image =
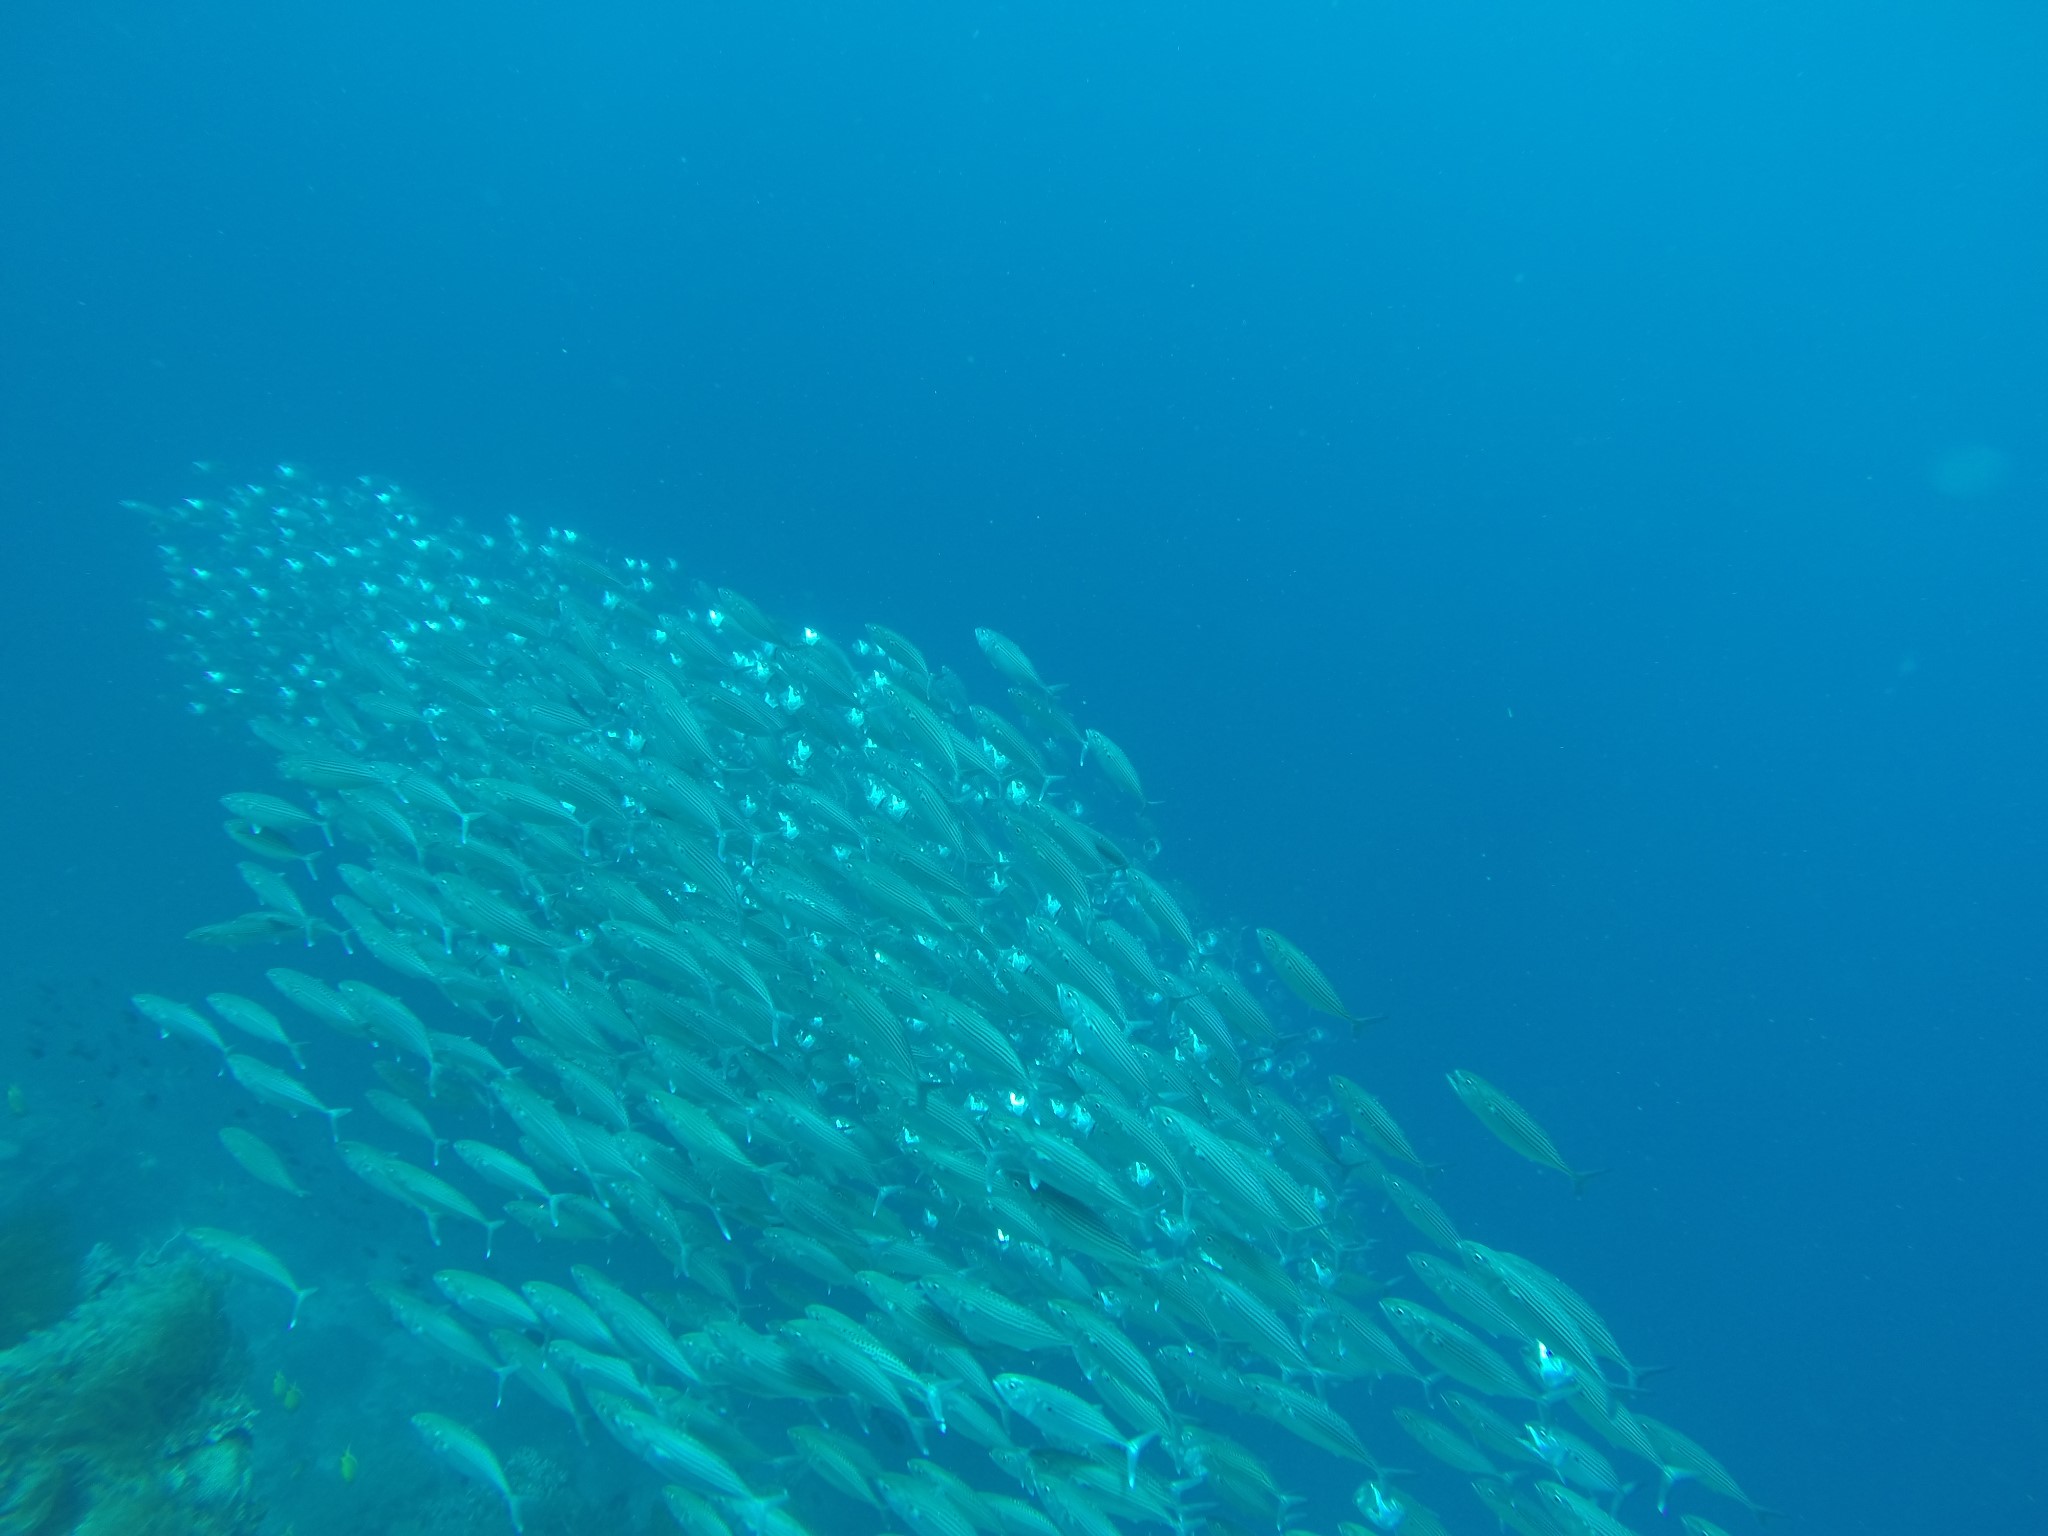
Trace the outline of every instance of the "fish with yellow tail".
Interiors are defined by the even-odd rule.
[[[1476,1074],[1461,1069],[1448,1073],[1448,1081],[1460,1099],[1497,1139],[1521,1156],[1537,1164],[1554,1169],[1571,1180],[1575,1194],[1582,1194],[1586,1182],[1606,1171],[1602,1169],[1576,1170],[1567,1163],[1546,1131],[1525,1109]]]
[[[351,1446],[345,1448],[339,1459],[338,1470],[344,1484],[352,1484],[357,1478],[361,1466]]]
[[[412,1416],[410,1422],[432,1450],[463,1476],[494,1492],[504,1501],[513,1530],[523,1536],[524,1526],[519,1500],[511,1491],[498,1458],[485,1441],[466,1427],[439,1414],[423,1412]]]

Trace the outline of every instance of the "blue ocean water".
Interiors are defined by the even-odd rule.
[[[70,1205],[79,1236],[132,1248],[249,1197],[211,1141],[225,1090],[124,1013],[131,991],[255,990],[269,956],[193,951],[180,935],[244,905],[215,797],[257,772],[253,750],[192,720],[142,610],[159,583],[146,529],[117,502],[183,495],[199,458],[254,476],[278,460],[393,477],[452,514],[564,521],[845,633],[879,619],[973,676],[975,624],[1012,633],[1142,765],[1173,869],[1225,919],[1285,930],[1389,1022],[1330,1060],[1379,1084],[1490,1240],[1552,1261],[1656,1364],[1655,1410],[1714,1449],[1755,1496],[1812,1530],[2040,1529],[2047,1352],[2035,1296],[2048,1237],[2043,1024],[2048,466],[2048,20],[2018,5],[849,7],[64,5],[18,0],[0,16],[0,579],[10,876],[0,897],[0,1076],[23,1089],[0,1168]],[[385,1487],[430,1480],[335,1328],[288,1339],[250,1294],[252,1359],[304,1382],[308,1417],[276,1433],[307,1461],[391,1440]],[[1462,1065],[1510,1086],[1601,1179],[1579,1200],[1481,1135],[1441,1080]],[[318,1273],[354,1258],[356,1191],[328,1169],[305,1207],[250,1216]],[[326,1529],[280,1460],[277,1528]],[[562,1432],[527,1403],[508,1439]]]

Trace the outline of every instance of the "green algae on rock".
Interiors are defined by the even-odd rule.
[[[77,1283],[84,1298],[76,1307],[0,1354],[0,1529],[13,1536],[122,1532],[124,1536],[244,1536],[261,1522],[250,1494],[248,1429],[254,1412],[235,1386],[235,1349],[218,1279],[190,1259],[120,1265],[96,1248]]]

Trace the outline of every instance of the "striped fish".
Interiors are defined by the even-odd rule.
[[[1676,1481],[1687,1479],[1696,1480],[1702,1487],[1742,1505],[1761,1518],[1772,1513],[1752,1499],[1718,1460],[1686,1435],[1646,1415],[1635,1415],[1636,1419],[1658,1452],[1657,1460],[1663,1480],[1659,1503],[1660,1513]]]
[[[828,1429],[802,1425],[788,1427],[786,1433],[806,1467],[843,1493],[878,1510],[883,1507],[875,1492],[875,1481],[881,1469],[874,1459],[859,1443]]]
[[[991,665],[1011,683],[1046,691],[1052,691],[1042,680],[1027,655],[1017,643],[991,628],[977,627],[974,631],[976,641]]]
[[[1404,1405],[1392,1410],[1395,1420],[1426,1452],[1448,1465],[1469,1475],[1492,1478],[1499,1475],[1484,1453],[1461,1436],[1425,1413]]]
[[[406,769],[394,764],[365,762],[338,752],[318,751],[286,755],[279,760],[277,767],[282,776],[315,788],[341,789],[385,786],[403,778]]]
[[[158,1028],[160,1038],[169,1039],[175,1033],[228,1054],[226,1044],[212,1024],[188,1005],[155,994],[141,993],[131,997],[130,1002],[141,1015]]]
[[[520,1287],[521,1294],[543,1321],[549,1331],[592,1349],[610,1351],[619,1349],[618,1343],[596,1312],[580,1297],[564,1288],[546,1281],[529,1281]]]
[[[1562,1536],[1561,1528],[1532,1489],[1516,1487],[1497,1478],[1476,1478],[1471,1485],[1475,1495],[1498,1520],[1503,1531],[1513,1530],[1519,1536]],[[1565,1527],[1562,1531],[1575,1531],[1577,1527]]]
[[[252,1037],[285,1048],[300,1071],[306,1070],[300,1044],[289,1039],[279,1019],[268,1009],[248,998],[228,992],[213,992],[206,997],[207,1006],[222,1020]]]
[[[1572,1181],[1575,1194],[1583,1192],[1584,1184],[1606,1170],[1575,1170],[1566,1162],[1545,1130],[1520,1106],[1496,1088],[1470,1071],[1456,1070],[1448,1074],[1448,1081],[1467,1108],[1504,1144],[1524,1158],[1562,1173]]]
[[[303,1199],[307,1192],[298,1186],[274,1149],[254,1134],[234,1127],[219,1130],[219,1139],[225,1149],[244,1169],[261,1182]]]
[[[1371,1022],[1377,1022],[1379,1016],[1369,1017],[1355,1015],[1349,1011],[1323,972],[1298,946],[1270,928],[1260,928],[1255,931],[1262,950],[1282,982],[1310,1008],[1347,1021],[1356,1030]]]
[[[1030,1423],[1056,1447],[1086,1453],[1106,1444],[1124,1449],[1127,1489],[1135,1489],[1138,1458],[1143,1447],[1152,1437],[1149,1433],[1128,1439],[1121,1435],[1099,1407],[1065,1388],[1022,1373],[1005,1373],[994,1378],[994,1385],[1006,1406]]]
[[[752,1499],[752,1495],[741,1476],[723,1456],[693,1436],[649,1412],[621,1404],[606,1416],[607,1427],[631,1450],[658,1472],[683,1479],[716,1494],[737,1499]]]
[[[274,796],[253,792],[236,792],[221,796],[219,802],[235,816],[248,823],[263,828],[277,830],[315,829],[320,831],[331,847],[332,837],[326,820],[290,802]]]
[[[1380,1182],[1390,1204],[1422,1234],[1449,1252],[1456,1252],[1460,1237],[1450,1217],[1434,1199],[1409,1181],[1387,1170],[1381,1170]]]
[[[300,1082],[286,1073],[252,1057],[229,1053],[226,1058],[229,1071],[238,1084],[260,1101],[282,1109],[295,1117],[302,1110],[328,1117],[331,1130],[338,1142],[338,1119],[351,1111],[346,1108],[332,1108],[322,1103]]]
[[[319,979],[281,966],[266,971],[266,977],[277,991],[297,1006],[343,1034],[357,1035],[364,1033],[362,1023],[335,990]]]
[[[491,1490],[504,1501],[513,1530],[518,1534],[524,1531],[520,1501],[513,1495],[498,1459],[485,1441],[468,1428],[438,1414],[424,1412],[413,1415],[410,1422],[432,1450],[463,1476]]]
[[[1026,1350],[1066,1348],[1066,1338],[1058,1329],[1010,1297],[954,1274],[927,1275],[919,1284],[937,1308],[946,1314],[971,1341]]]
[[[234,1232],[208,1227],[187,1228],[183,1235],[195,1246],[215,1260],[284,1289],[294,1297],[288,1329],[296,1327],[303,1301],[315,1292],[315,1287],[299,1287],[285,1265],[266,1249],[252,1239]]]
[[[1381,1309],[1398,1334],[1429,1363],[1460,1382],[1491,1395],[1529,1399],[1537,1397],[1535,1389],[1504,1358],[1464,1328],[1412,1302],[1392,1297],[1381,1299]]]
[[[434,1284],[450,1302],[488,1327],[539,1330],[542,1323],[533,1308],[512,1289],[489,1277],[464,1270],[446,1269],[433,1274]]]
[[[1086,746],[1094,755],[1098,767],[1113,786],[1142,804],[1146,799],[1141,780],[1129,758],[1117,744],[1097,729],[1089,728],[1085,733]]]
[[[921,651],[903,636],[878,624],[869,623],[865,628],[871,645],[909,677],[920,693],[929,695],[931,678],[929,666]]]

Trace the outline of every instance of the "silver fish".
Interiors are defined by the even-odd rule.
[[[1122,748],[1099,730],[1090,727],[1086,732],[1086,743],[1104,777],[1116,788],[1142,804],[1145,800],[1145,792],[1136,770]]]
[[[303,1073],[305,1066],[300,1044],[289,1039],[276,1015],[252,1000],[234,993],[212,992],[205,999],[210,1009],[224,1021],[254,1038],[283,1047],[290,1055],[295,1066]]]
[[[338,1142],[338,1119],[351,1111],[346,1108],[332,1108],[322,1103],[295,1078],[255,1058],[231,1053],[225,1056],[229,1072],[240,1085],[259,1101],[284,1110],[295,1117],[302,1110],[327,1117],[333,1135]]]
[[[1292,992],[1311,1008],[1344,1020],[1356,1027],[1375,1021],[1352,1013],[1344,1004],[1333,986],[1317,965],[1296,945],[1270,928],[1258,928],[1256,934],[1260,945],[1275,973]]]
[[[503,1500],[513,1530],[523,1536],[524,1526],[520,1502],[510,1489],[501,1465],[488,1444],[471,1430],[439,1414],[423,1412],[412,1415],[411,1424],[433,1451],[463,1476],[486,1487]]]
[[[218,1132],[219,1140],[236,1162],[259,1181],[303,1199],[307,1192],[297,1184],[275,1150],[254,1134],[235,1127],[225,1127]]]
[[[1462,1102],[1499,1140],[1524,1158],[1563,1173],[1572,1182],[1575,1193],[1582,1193],[1585,1183],[1606,1170],[1575,1170],[1564,1160],[1547,1133],[1523,1108],[1485,1080],[1468,1071],[1460,1070],[1448,1074],[1448,1080]]]
[[[238,1233],[210,1227],[193,1227],[185,1230],[184,1236],[203,1252],[218,1261],[284,1289],[294,1298],[288,1329],[295,1328],[305,1299],[315,1293],[316,1287],[299,1287],[283,1263],[256,1241]]]
[[[226,1054],[227,1048],[219,1033],[210,1022],[187,1005],[153,994],[142,993],[131,997],[131,1003],[142,1016],[158,1028],[160,1038],[167,1039],[176,1034],[209,1046]]]
[[[1021,647],[1005,636],[990,628],[978,627],[973,631],[976,641],[989,663],[1011,683],[1043,691],[1050,691]]]
[[[1089,1452],[1104,1444],[1121,1448],[1125,1454],[1126,1488],[1136,1488],[1138,1456],[1152,1435],[1124,1438],[1099,1407],[1058,1385],[1020,1373],[1005,1373],[994,1378],[995,1387],[1007,1406],[1033,1425],[1051,1444],[1064,1449]]]

